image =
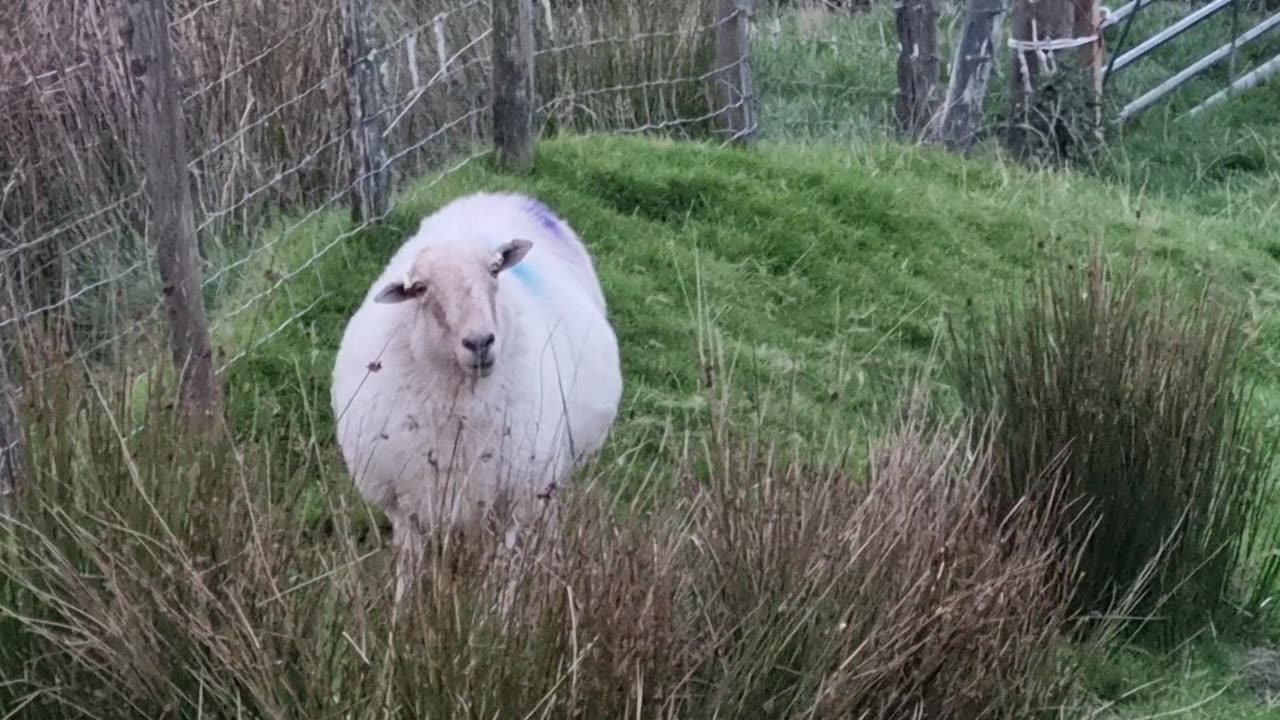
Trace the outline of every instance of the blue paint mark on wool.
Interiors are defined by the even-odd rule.
[[[528,289],[536,293],[541,294],[541,284],[533,268],[526,263],[522,262],[515,265],[510,270]]]
[[[562,220],[549,208],[537,199],[527,198],[524,204],[524,210],[556,239],[563,242],[569,240]],[[526,261],[514,266],[511,270],[522,283],[531,291],[538,294],[544,294],[543,284],[535,268]]]

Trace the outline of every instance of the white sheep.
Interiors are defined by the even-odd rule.
[[[566,482],[578,465],[601,448],[617,414],[622,388],[618,345],[591,257],[572,229],[540,202],[524,195],[481,193],[456,199],[422,221],[417,232],[401,245],[348,323],[336,357],[331,397],[342,456],[362,497],[388,514],[393,526],[398,602],[409,588],[430,531],[447,527],[468,533],[479,530],[488,508],[508,507],[504,538],[509,547],[545,503],[538,502]]]

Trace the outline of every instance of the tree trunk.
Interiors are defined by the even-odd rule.
[[[984,116],[983,105],[994,60],[1001,20],[1006,10],[1005,0],[968,0],[965,19],[960,39],[955,50],[950,83],[944,105],[935,123],[935,136],[949,149],[960,152],[968,151],[981,136]]]
[[[146,191],[151,213],[148,237],[154,242],[169,322],[173,360],[179,373],[183,409],[197,430],[207,430],[220,416],[222,394],[215,372],[203,300],[201,273],[196,251],[197,239],[188,175],[180,90],[174,69],[168,31],[169,21],[164,0],[128,0],[128,16],[124,34],[129,58],[129,73],[138,109]]]
[[[933,117],[936,99],[935,90],[940,74],[937,25],[938,13],[934,0],[898,0],[895,10],[900,49],[898,60],[898,92],[894,107],[899,131],[909,138],[920,138],[928,129],[929,121]]]

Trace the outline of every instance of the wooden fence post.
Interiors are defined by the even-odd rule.
[[[493,140],[498,164],[508,170],[525,171],[532,169],[534,156],[533,118],[534,66],[534,33],[532,0],[491,0],[492,38],[492,106]]]
[[[718,116],[722,131],[730,141],[744,145],[752,143],[756,138],[758,126],[757,100],[754,87],[750,36],[755,4],[754,0],[717,0],[715,7],[715,71],[713,78],[720,112]]]
[[[964,152],[971,148],[981,135],[984,115],[983,105],[996,53],[1001,19],[1005,12],[1005,0],[968,0],[965,19],[960,39],[956,46],[947,96],[935,124],[934,135],[944,146],[953,151]]]
[[[1076,38],[1095,38],[1094,40],[1082,45],[1080,49],[1080,61],[1090,77],[1091,102],[1093,107],[1092,120],[1095,141],[1102,142],[1104,138],[1103,129],[1103,105],[1102,101],[1104,73],[1105,41],[1102,25],[1104,16],[1101,8],[1096,0],[1074,0],[1074,33]]]
[[[222,393],[214,368],[210,339],[202,295],[202,283],[188,171],[188,155],[185,143],[180,89],[174,67],[168,30],[169,20],[165,0],[128,0],[128,14],[124,32],[128,58],[128,73],[138,109],[146,191],[149,207],[149,236],[155,245],[169,322],[172,355],[180,380],[182,408],[197,430],[210,430],[221,417]]]
[[[344,26],[344,57],[348,73],[348,102],[353,159],[352,219],[356,223],[378,222],[386,215],[389,206],[390,172],[384,136],[388,124],[382,105],[383,87],[374,46],[372,0],[340,0]]]
[[[936,103],[935,90],[940,74],[938,35],[938,12],[934,0],[898,0],[895,7],[896,23],[900,47],[897,66],[898,74],[898,89],[895,104],[895,113],[899,131],[908,138],[919,139],[928,128]]]
[[[1080,133],[1074,123],[1086,115],[1079,106],[1092,91],[1086,73],[1061,59],[1070,55],[1070,51],[1094,42],[1088,38],[1076,39],[1078,9],[1076,0],[1014,0],[1010,81],[1011,107],[1006,143],[1014,155],[1024,159],[1034,155],[1057,160],[1064,158]],[[1089,22],[1094,18],[1090,10]]]
[[[24,485],[25,479],[23,436],[20,417],[17,408],[17,389],[9,370],[8,355],[9,349],[0,335],[0,523],[12,517],[17,494]],[[5,298],[0,295],[0,306],[6,306]]]

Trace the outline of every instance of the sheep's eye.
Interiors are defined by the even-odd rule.
[[[496,264],[490,266],[489,271],[491,276],[495,278],[498,276],[500,270],[500,266]]]

